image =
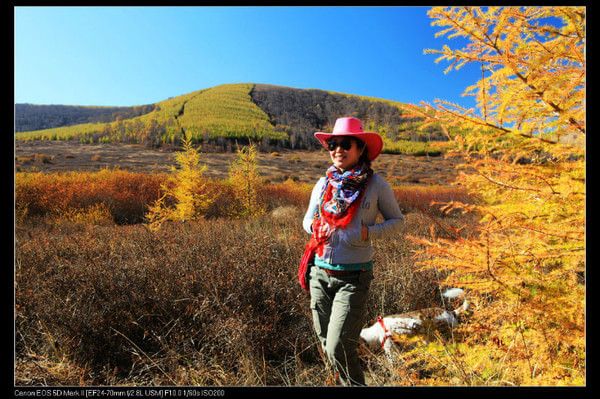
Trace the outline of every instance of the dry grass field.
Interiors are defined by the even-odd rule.
[[[205,219],[184,223],[169,223],[154,233],[141,224],[146,206],[159,196],[158,188],[168,172],[174,154],[132,145],[70,145],[63,142],[17,143],[16,161],[19,168],[16,181],[17,214],[15,280],[16,294],[16,382],[20,385],[103,385],[324,386],[330,381],[311,326],[308,295],[301,290],[296,279],[297,266],[308,236],[300,226],[312,185],[328,165],[325,152],[291,152],[259,154],[259,168],[268,183],[260,187],[258,200],[266,205],[266,214],[248,219],[228,217],[237,203],[224,181],[233,154],[203,153],[209,190],[218,197]],[[407,239],[407,235],[428,237],[432,224],[467,228],[474,221],[459,215],[442,216],[430,202],[434,200],[471,200],[459,188],[450,186],[455,159],[421,158],[382,154],[373,167],[390,181],[407,219],[400,234],[374,242],[376,271],[368,306],[369,323],[379,314],[396,313],[440,304],[440,288],[436,281],[443,276],[444,270],[417,271],[413,252],[420,247]],[[446,355],[440,354],[429,366],[416,362],[389,368],[380,356],[364,354],[362,359],[370,385],[469,385],[478,382],[454,367]],[[458,331],[451,339],[460,342]]]
[[[151,149],[139,144],[81,144],[77,142],[61,141],[17,141],[15,145],[15,164],[18,171],[29,171],[33,170],[51,172],[75,170],[88,171],[117,167],[123,170],[147,172],[168,172],[173,162],[173,149]],[[462,160],[454,158],[416,156],[396,154],[381,154],[374,163],[374,169],[394,185],[408,184],[428,185],[433,184],[446,185],[455,179],[454,167]],[[259,153],[258,159],[261,175],[269,182],[281,182],[291,178],[300,182],[315,182],[324,172],[329,165],[329,157],[325,150],[319,151],[287,151]],[[235,153],[202,152],[200,161],[208,166],[205,176],[213,178],[222,179],[227,177],[228,166],[235,157]]]

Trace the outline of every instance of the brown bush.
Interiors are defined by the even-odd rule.
[[[308,236],[301,228],[300,220],[284,218],[273,224],[271,215],[247,221],[219,219],[182,224],[170,222],[155,234],[140,226],[86,226],[75,231],[41,226],[29,228],[27,234],[20,232],[17,239],[16,302],[17,358],[22,359],[28,353],[64,358],[87,369],[95,384],[125,383],[232,385],[248,383],[263,385],[299,383],[320,385],[324,381],[305,374],[305,370],[321,369],[308,306],[308,297],[296,281],[297,264]],[[427,231],[427,223],[416,214],[409,216],[400,235],[376,242],[375,275],[369,301],[369,317],[429,306],[438,300],[433,274],[413,272],[410,245],[402,236],[407,232]],[[285,376],[295,371],[296,379]]]
[[[34,239],[25,241],[19,247],[18,256],[21,263],[17,278],[20,339],[16,350],[21,353],[27,348],[47,351],[48,336],[80,364],[88,364],[97,372],[107,367],[135,374],[137,363],[147,361],[146,355],[163,363],[166,369],[172,371],[177,362],[173,354],[185,355],[186,361],[192,362],[200,356],[214,357],[235,368],[236,361],[242,352],[274,359],[293,352],[290,341],[280,338],[298,329],[310,331],[301,306],[303,294],[293,285],[294,265],[289,264],[287,254],[290,250],[284,242],[273,242],[259,233],[259,228],[221,220],[191,225],[172,224],[154,235],[140,226],[96,228],[74,234],[36,230]],[[307,333],[296,345],[309,346],[311,337]],[[239,234],[245,231],[248,240],[240,241]]]
[[[26,360],[33,354],[43,357],[48,365],[71,365],[80,369],[63,373],[68,384],[80,374],[86,384],[253,385],[322,384],[325,377],[318,374],[322,368],[308,308],[308,298],[296,281],[297,265],[308,237],[300,225],[313,185],[292,182],[263,185],[258,196],[270,212],[259,218],[233,221],[222,216],[237,214],[239,204],[230,185],[216,180],[207,180],[207,189],[216,199],[201,221],[190,223],[168,223],[155,234],[140,225],[109,225],[108,215],[119,224],[141,222],[148,203],[158,198],[165,176],[106,170],[101,172],[56,174],[17,173],[16,344],[20,370],[29,370]],[[399,235],[375,242],[375,279],[370,293],[368,315],[370,322],[379,314],[395,313],[439,304],[440,296],[436,281],[443,271],[414,272],[412,251],[417,245],[405,239],[405,235],[428,236],[434,214],[408,213]],[[415,190],[396,187],[396,195],[404,210],[437,198],[457,199],[458,191],[434,189]],[[443,223],[458,225],[466,219],[446,218]],[[44,223],[27,223],[34,216]],[[36,381],[26,376],[21,381]]]
[[[35,158],[32,154],[31,156],[17,156],[16,155],[15,160],[17,164],[24,164],[26,165],[32,163],[30,162],[34,162]]]

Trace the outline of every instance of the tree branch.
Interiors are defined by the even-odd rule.
[[[511,189],[529,191],[537,192],[541,192],[541,190],[534,189],[514,186],[498,181],[487,176],[478,170],[477,173],[492,183],[493,183],[500,186]]]

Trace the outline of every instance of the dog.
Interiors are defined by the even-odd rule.
[[[430,336],[435,331],[447,331],[457,326],[461,315],[468,310],[469,304],[462,289],[458,288],[452,288],[447,290],[442,294],[445,299],[446,306],[451,309],[452,304],[461,304],[452,310],[445,309],[440,307],[427,308],[420,310],[382,317],[378,316],[377,321],[370,326],[361,330],[360,340],[367,348],[373,352],[383,349],[389,361],[393,361],[393,351],[403,342],[422,339],[422,337]]]

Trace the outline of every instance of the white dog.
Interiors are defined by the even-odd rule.
[[[462,304],[453,310],[448,310],[437,307],[424,309],[401,314],[382,317],[378,316],[377,320],[372,326],[362,329],[360,336],[361,339],[371,351],[375,351],[381,348],[385,351],[388,360],[392,361],[392,351],[395,346],[395,341],[403,341],[402,337],[424,336],[435,330],[442,330],[452,328],[459,324],[459,316],[469,308],[469,303],[464,297],[464,290],[457,288],[453,288],[444,292],[443,296],[447,299],[449,303],[456,303],[463,298]]]

